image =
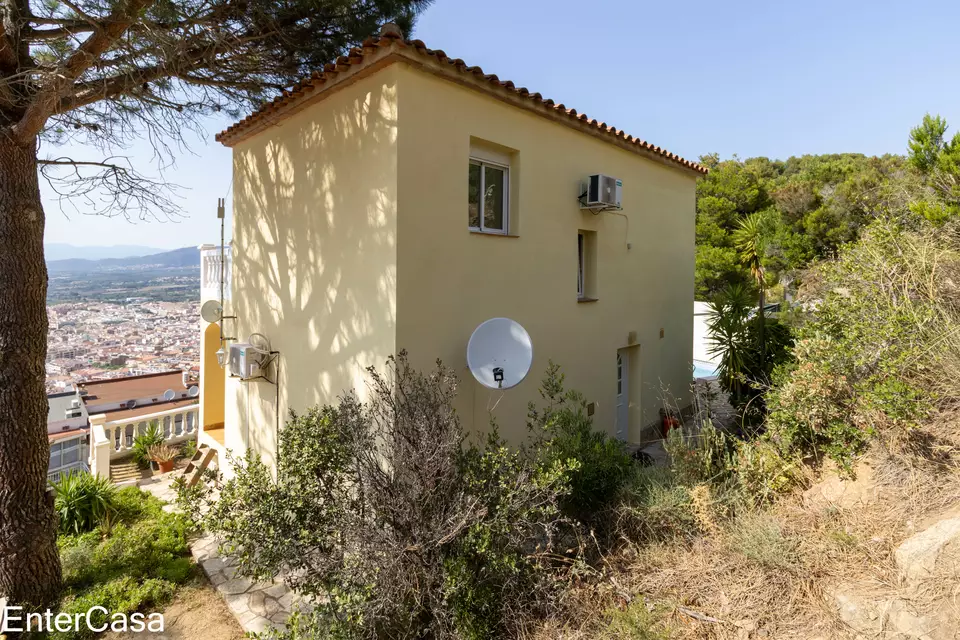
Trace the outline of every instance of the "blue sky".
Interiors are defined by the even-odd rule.
[[[858,152],[870,154],[903,153],[910,128],[927,112],[938,113],[960,128],[960,52],[954,36],[960,17],[960,2],[823,1],[785,2],[656,2],[621,0],[483,0],[438,0],[421,18],[414,36],[467,62],[691,159],[706,153],[781,158],[809,153]],[[230,182],[230,151],[211,140],[227,121],[210,121],[208,140],[194,140],[193,153],[180,156],[176,167],[163,173],[167,180],[184,186],[182,205],[185,218],[178,223],[137,223],[86,216],[67,207],[68,220],[55,200],[46,196],[47,241],[81,245],[134,244],[170,248],[216,241],[220,235],[215,215],[215,198],[227,195]],[[139,166],[150,171],[152,151],[140,142],[123,151]],[[70,150],[77,157],[93,157],[96,151]]]

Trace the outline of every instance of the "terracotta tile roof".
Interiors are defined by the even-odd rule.
[[[79,435],[88,433],[89,429],[87,428],[80,428],[71,430],[52,433],[48,433],[48,441],[52,442],[53,441],[69,437],[75,437]]]
[[[84,404],[90,404],[91,400],[96,400],[96,404],[111,402],[117,402],[154,395],[160,397],[168,388],[179,392],[185,389],[182,383],[182,374],[179,370],[145,375],[99,380],[93,380],[77,384],[78,390],[87,390],[87,395],[83,396]],[[190,386],[194,386],[196,381],[191,381]]]
[[[198,404],[198,400],[189,398],[163,402],[159,402],[154,404],[138,406],[132,409],[122,409],[102,412],[108,422],[123,419],[125,420],[169,410],[176,409]]]
[[[601,137],[635,152],[701,174],[709,173],[707,168],[596,120],[523,87],[518,88],[512,81],[502,81],[494,74],[485,74],[481,67],[467,65],[463,60],[449,58],[443,51],[430,49],[420,40],[406,41],[396,25],[385,25],[380,36],[367,38],[360,48],[352,48],[350,52],[299,82],[270,102],[266,103],[253,113],[217,135],[216,140],[227,146],[232,146],[249,136],[263,130],[303,108],[325,90],[357,78],[359,73],[376,71],[396,61],[402,60],[428,71],[495,96],[517,106],[522,107]]]

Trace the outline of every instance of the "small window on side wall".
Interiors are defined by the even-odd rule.
[[[597,263],[596,252],[596,231],[580,230],[577,236],[577,255],[578,261],[577,284],[577,300],[584,302],[595,301],[597,297],[596,267]]]
[[[487,233],[506,234],[509,228],[509,167],[484,160],[472,158],[469,165],[468,212],[468,225],[471,230]]]

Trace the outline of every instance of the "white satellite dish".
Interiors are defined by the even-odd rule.
[[[169,401],[174,400],[176,396],[176,392],[172,389],[168,389],[163,393],[163,397],[164,401]]]
[[[192,398],[194,398],[198,396],[200,392],[199,386],[191,386],[188,392],[188,396]]]
[[[200,312],[201,317],[205,322],[212,323],[219,322],[222,318],[222,308],[219,302],[215,300],[209,300],[202,305]]]
[[[473,332],[467,346],[467,361],[469,369],[477,380],[486,387],[494,389],[507,389],[518,385],[527,376],[532,364],[533,350],[530,336],[520,324],[508,318],[493,318],[482,323]]]

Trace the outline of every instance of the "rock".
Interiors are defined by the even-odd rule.
[[[888,634],[895,634],[895,638],[915,638],[921,640],[932,640],[934,632],[938,625],[928,618],[916,615],[908,603],[900,599],[895,599],[888,602],[886,613],[886,629]]]
[[[853,508],[859,504],[868,504],[875,501],[877,496],[877,487],[874,478],[875,474],[873,468],[865,464],[860,464],[856,469],[856,478],[852,479],[840,476],[838,471],[833,468],[825,472],[822,480],[804,492],[803,497],[805,504],[812,506],[824,503],[845,509]]]
[[[909,583],[915,584],[929,577],[933,573],[938,559],[945,546],[955,540],[960,534],[960,518],[952,518],[940,521],[921,532],[910,537],[897,548],[894,554],[897,564]]]
[[[243,594],[252,586],[250,581],[244,578],[234,578],[218,586],[218,590],[223,594],[230,595]]]
[[[883,603],[862,599],[850,594],[848,585],[841,585],[827,595],[832,598],[840,619],[849,627],[855,631],[868,637],[878,636],[883,630]]]

